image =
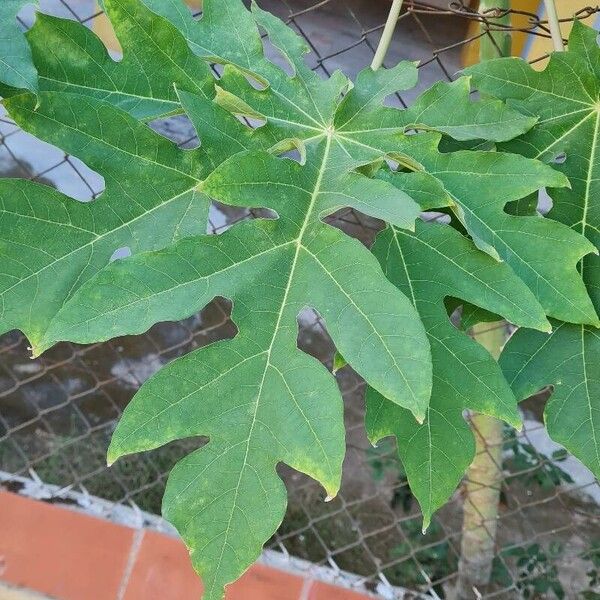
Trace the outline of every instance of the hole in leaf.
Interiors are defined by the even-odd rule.
[[[244,75],[249,84],[255,89],[259,91],[262,91],[268,88],[268,84],[262,81],[255,77],[249,72],[244,72]]]
[[[393,158],[385,157],[385,162],[391,171],[395,172],[397,171],[399,172],[404,170],[404,169],[400,164],[398,161],[391,159]]]
[[[268,60],[283,70],[288,76],[293,77],[296,72],[295,68],[286,55],[276,46],[272,43],[266,34],[262,36],[263,48],[265,56]]]
[[[538,197],[537,210],[540,214],[545,215],[551,211],[553,207],[553,201],[551,197],[547,192],[546,188],[542,188],[539,192]]]
[[[280,155],[280,156],[288,158],[302,164],[303,160],[300,152],[297,148],[292,150],[291,150],[284,153]]]
[[[211,70],[212,70],[217,79],[220,79],[223,74],[224,69],[224,65],[222,65],[218,63],[210,63]]]
[[[218,234],[222,233],[234,225],[243,221],[260,218],[261,219],[275,220],[279,218],[277,212],[265,207],[251,208],[231,206],[214,201],[210,206],[207,230],[207,234]]]
[[[220,106],[232,114],[236,116],[244,123],[253,128],[262,126],[266,123],[266,119],[263,115],[256,111],[242,99],[238,96],[217,85],[216,90],[215,102]]]
[[[402,98],[398,93],[394,92],[394,93],[388,95],[384,98],[383,105],[387,107],[403,109],[407,109],[407,105]]]
[[[103,177],[80,160],[75,157],[52,145],[42,141],[23,131],[19,131],[4,139],[3,145],[8,152],[0,153],[0,174],[5,177],[20,177],[53,187],[74,200],[88,202],[98,197],[105,190],[105,182]]]
[[[428,222],[432,222],[440,224],[450,225],[452,221],[452,217],[448,214],[443,212],[431,211],[426,211],[421,213],[421,217],[423,221]]]
[[[289,138],[281,141],[269,149],[270,152],[279,157],[293,160],[301,165],[304,165],[306,161],[306,148],[303,141],[295,138]]]
[[[542,389],[528,398],[521,402],[519,406],[524,413],[524,417],[529,420],[534,420],[540,423],[544,422],[543,416],[545,405],[554,392],[555,388],[553,384]]]
[[[219,296],[217,296],[203,309],[193,317],[193,329],[198,332],[193,341],[193,348],[205,346],[215,341],[226,339],[232,339],[238,335],[238,328],[232,319],[232,313],[236,312],[233,304],[229,299]]]
[[[5,159],[4,156],[0,162],[0,178],[14,178],[31,179],[36,182],[56,189],[56,186],[52,180],[44,175],[35,176],[35,170],[29,162],[23,159],[19,158],[18,162],[11,156],[7,156]]]
[[[461,329],[461,323],[462,319],[463,309],[462,301],[456,298],[448,296],[444,298],[444,303],[448,317],[453,326],[457,328],[457,329]]]
[[[247,126],[252,129],[256,129],[266,125],[267,121],[266,119],[259,119],[245,116],[241,115],[235,115],[241,122]]]
[[[369,216],[355,209],[349,208],[342,208],[331,214],[322,218],[323,222],[342,231],[351,237],[357,239],[368,248],[373,244],[376,234],[383,229],[384,225],[383,221]]]
[[[453,326],[462,331],[468,331],[475,325],[481,323],[488,323],[491,329],[497,326],[497,322],[501,320],[501,317],[476,305],[451,296],[444,297],[444,303],[448,317]]]
[[[110,262],[130,257],[132,254],[130,247],[125,246],[115,250],[110,258]]]
[[[148,126],[156,133],[174,143],[182,150],[192,150],[200,147],[200,141],[187,115],[177,115],[172,117],[154,119],[148,123]]]
[[[335,352],[335,347],[326,329],[326,326],[324,321],[317,311],[311,308],[305,307],[299,314],[297,318],[298,329],[297,344],[298,348],[321,362],[331,369],[333,365],[333,360]]]

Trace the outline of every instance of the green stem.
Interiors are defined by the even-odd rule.
[[[371,67],[374,71],[379,69],[382,65],[390,45],[401,10],[403,4],[403,0],[393,0],[392,6],[389,13],[383,32],[372,62]]]
[[[481,0],[479,6],[479,13],[485,15],[488,22],[482,24],[482,33],[486,33],[480,39],[480,61],[488,60],[504,56],[510,56],[511,52],[512,38],[509,30],[501,31],[502,27],[510,27],[511,22],[509,13],[494,19],[494,9],[498,9],[502,12],[509,8],[509,0]],[[490,29],[489,26],[497,26],[501,29]]]
[[[547,17],[552,39],[555,52],[556,51],[561,52],[565,50],[559,21],[554,0],[544,0]]]

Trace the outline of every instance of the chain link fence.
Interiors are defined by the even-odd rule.
[[[19,492],[26,477],[53,485],[53,500],[63,498],[67,491],[77,491],[158,515],[166,478],[174,463],[204,440],[186,440],[149,453],[123,459],[109,469],[104,456],[115,423],[139,386],[162,365],[196,348],[236,334],[226,299],[216,299],[202,312],[181,322],[158,324],[145,334],[88,346],[60,344],[35,361],[30,360],[26,339],[17,331],[0,338],[0,470],[4,487]],[[459,489],[450,503],[435,516],[427,534],[421,534],[421,518],[391,440],[373,449],[364,435],[364,382],[346,366],[336,374],[345,402],[348,448],[341,492],[335,500],[324,504],[324,491],[310,479],[283,466],[280,471],[290,491],[288,512],[268,548],[353,576],[349,581],[386,597],[446,598],[457,576],[464,489]],[[546,437],[541,416],[546,393],[524,402],[525,427],[521,433],[506,427],[503,444],[502,481],[497,546],[491,585],[479,595],[486,598],[600,598],[600,488],[588,471]],[[406,1],[386,63],[390,66],[403,59],[420,61],[420,86],[397,99],[403,106],[438,79],[451,80],[482,38],[506,27],[498,24],[499,11],[482,15],[466,2],[439,1],[435,4]],[[351,77],[371,62],[390,4],[382,0],[264,0],[258,3],[284,19],[309,43],[311,67],[325,76],[339,68]],[[0,115],[0,176],[29,178],[54,187],[83,202],[101,195],[104,180],[78,160],[18,129],[6,114]],[[308,311],[299,317],[300,347],[333,368],[334,348],[318,315]],[[93,29],[104,17],[92,0],[41,0],[43,11],[77,20]],[[369,245],[382,224],[348,209],[334,216],[333,223]],[[193,147],[197,141],[189,123],[181,116],[152,125],[182,147]],[[251,212],[214,205],[210,214],[210,232],[217,234],[235,222],[256,216]],[[520,34],[550,37],[546,25],[536,14],[513,10],[512,25]],[[24,28],[32,25],[33,11],[25,9],[21,16]],[[577,13],[580,18],[593,18],[599,7],[589,7]]]

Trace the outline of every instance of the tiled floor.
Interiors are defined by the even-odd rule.
[[[199,600],[202,590],[201,581],[191,568],[188,554],[183,544],[175,538],[149,530],[136,530],[83,514],[77,511],[26,498],[7,492],[0,493],[0,600],[32,600],[41,594],[54,600]],[[257,563],[238,581],[228,588],[226,600],[366,600],[368,596]],[[34,596],[3,590],[2,584],[32,591]]]

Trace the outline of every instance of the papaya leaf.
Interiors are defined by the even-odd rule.
[[[17,15],[24,6],[35,3],[35,0],[3,0],[0,4],[0,20],[3,30],[0,36],[0,84],[4,84],[10,88],[24,89],[36,92],[38,88],[37,74],[32,59],[30,48],[23,36],[21,28],[17,21]]]
[[[557,223],[539,218],[511,215],[504,212],[504,206],[536,191],[543,185],[559,187],[569,185],[565,177],[535,162],[500,153],[459,151],[441,154],[438,149],[441,134],[405,135],[404,130],[412,128],[432,128],[462,140],[485,135],[488,139],[499,140],[531,126],[536,118],[523,122],[492,100],[478,108],[469,98],[468,80],[460,80],[452,84],[439,83],[417,100],[414,107],[403,111],[382,106],[384,99],[392,93],[412,87],[416,81],[416,68],[410,63],[401,63],[393,69],[374,71],[368,68],[360,72],[352,88],[337,107],[332,103],[346,86],[339,72],[325,84],[304,65],[301,54],[295,55],[288,50],[287,54],[295,69],[292,77],[280,70],[269,86],[259,89],[247,81],[245,62],[242,71],[231,63],[226,65],[218,87],[217,100],[239,115],[267,120],[277,140],[289,138],[311,141],[332,128],[335,142],[332,156],[340,163],[358,161],[371,164],[389,156],[410,170],[427,172],[437,178],[453,198],[457,214],[480,247],[498,259],[505,260],[527,284],[550,316],[586,323],[598,323],[598,318],[576,268],[577,261],[594,250],[585,240]],[[300,39],[271,15],[253,5],[253,13],[276,47],[307,51]],[[189,32],[206,26],[204,20],[220,22],[225,11],[216,12],[208,1],[203,19],[189,23]],[[261,76],[267,76],[273,65],[263,58],[259,63]],[[251,36],[251,25],[245,22],[237,30]],[[454,109],[446,111],[440,100],[446,96]],[[291,103],[289,94],[306,101]],[[313,103],[316,96],[321,100],[318,106]],[[500,178],[504,183],[499,190],[497,182]]]
[[[527,330],[520,330],[509,340],[500,358],[500,363],[515,394],[519,400],[527,398],[547,386],[552,386],[552,392],[544,412],[544,419],[550,437],[578,458],[600,479],[600,330],[591,326],[583,326],[560,322],[553,322],[554,329],[550,336]]]
[[[555,168],[569,177],[571,189],[548,189],[554,203],[549,216],[587,237],[596,251],[582,259],[580,270],[597,312],[600,312],[600,260],[597,255],[600,244],[600,154],[598,149],[600,125],[600,51],[595,30],[575,21],[569,40],[568,52],[553,53],[545,70],[537,72],[518,59],[500,59],[469,69],[478,88],[507,102],[510,106],[539,119],[533,130],[501,146],[505,149],[554,164]],[[508,342],[500,358],[500,363],[518,399],[523,399],[547,386],[553,386],[553,391],[545,410],[545,420],[550,436],[566,447],[600,478],[600,392],[600,333],[597,322],[591,322],[591,326],[580,325],[581,321],[567,322],[553,322],[554,329],[550,337],[525,330],[517,331]]]
[[[515,426],[519,426],[520,420],[516,407],[516,400],[497,363],[483,347],[452,325],[448,317],[444,301],[448,297],[459,298],[500,315],[513,323],[540,330],[547,330],[548,324],[532,293],[508,266],[477,250],[474,244],[450,226],[431,223],[418,223],[414,233],[391,227],[378,236],[373,249],[388,278],[412,300],[425,326],[431,347],[433,363],[433,389],[425,422],[418,425],[406,410],[390,402],[372,388],[367,391],[367,431],[373,444],[389,434],[396,437],[400,456],[412,491],[420,503],[424,517],[424,527],[428,526],[432,514],[445,503],[454,491],[474,457],[475,443],[472,432],[463,417],[463,410],[470,409],[502,419]]]
[[[145,330],[157,321],[187,317],[220,293],[234,300],[233,317],[241,332],[232,342],[217,344],[169,365],[143,387],[129,406],[113,438],[108,458],[158,446],[181,437],[207,435],[210,444],[179,463],[171,477],[162,512],[176,525],[192,551],[194,565],[204,578],[208,598],[221,597],[223,586],[237,577],[257,558],[263,544],[279,525],[285,509],[285,493],[274,467],[282,461],[318,479],[331,496],[338,491],[344,450],[344,434],[340,395],[331,376],[315,360],[296,349],[297,315],[307,305],[319,310],[345,359],[376,389],[423,419],[431,392],[431,359],[426,333],[412,304],[386,279],[369,251],[320,219],[347,205],[401,227],[413,227],[420,208],[408,195],[385,181],[367,178],[356,170],[367,162],[349,157],[338,145],[328,123],[295,142],[275,117],[253,131],[197,90],[180,91],[178,98],[200,134],[201,148],[184,153],[113,104],[135,110],[130,98],[69,91],[41,91],[38,99],[22,94],[5,101],[11,116],[26,130],[80,158],[106,178],[106,190],[96,202],[81,205],[41,186],[17,181],[4,184],[1,250],[9,267],[3,288],[2,328],[25,330],[37,354],[59,339],[86,341]],[[257,222],[216,237],[197,236],[206,226],[207,196],[237,206],[266,206],[278,212],[275,222]],[[330,100],[315,107],[317,117],[332,122],[347,81],[341,76],[323,84],[310,74],[312,86],[323,85]],[[294,144],[301,150],[305,165],[259,150],[266,147],[281,151]],[[115,248],[130,246],[132,258],[108,264]],[[417,75],[413,65],[404,65],[396,71],[411,84]],[[116,306],[106,307],[108,289],[114,290]],[[23,247],[37,249],[22,258]],[[406,324],[400,334],[396,323]]]
[[[190,353],[163,368],[140,389],[126,410],[110,444],[109,461],[184,437],[207,436],[208,443],[176,464],[168,483],[162,510],[187,543],[210,600],[222,597],[224,586],[242,574],[280,523],[285,509],[285,489],[275,470],[281,461],[319,480],[330,497],[338,491],[345,448],[341,396],[327,369],[297,348],[297,317],[306,306],[319,311],[341,356],[385,399],[385,410],[421,440],[433,434],[438,414],[452,423],[467,450],[471,442],[460,412],[466,406],[518,423],[513,397],[488,355],[447,321],[445,296],[458,297],[529,328],[549,329],[544,313],[588,323],[597,320],[575,266],[591,248],[585,239],[565,226],[542,218],[507,215],[503,209],[542,188],[567,186],[567,178],[543,163],[514,155],[482,151],[439,152],[442,133],[463,142],[481,138],[497,142],[525,132],[536,120],[493,100],[471,102],[468,79],[437,85],[406,111],[384,106],[386,97],[415,85],[418,71],[412,62],[376,72],[365,68],[353,84],[340,72],[323,81],[304,64],[305,42],[275,18],[255,5],[248,11],[240,0],[205,0],[199,22],[177,0],[104,0],[123,47],[123,61],[115,63],[92,34],[71,23],[43,17],[28,36],[43,90],[37,96],[19,93],[4,101],[9,113],[22,128],[80,158],[104,177],[107,189],[96,201],[81,205],[43,186],[23,181],[0,181],[0,330],[23,329],[37,354],[60,340],[91,342],[143,331],[155,323],[190,316],[218,294],[232,299],[237,336]],[[369,250],[322,220],[347,206],[386,222],[406,256],[389,267],[391,283]],[[218,236],[204,235],[210,199],[233,206],[270,208],[277,217],[238,225]],[[183,111],[197,130],[201,145],[183,152],[141,121]],[[452,228],[414,224],[422,208],[453,210],[477,245]],[[439,507],[443,494],[425,496],[443,459],[438,453],[426,466],[429,475],[412,477],[427,515]],[[261,29],[288,64],[283,69],[265,57]],[[457,483],[460,461],[441,480],[444,495]],[[381,436],[400,432],[388,419],[377,421]],[[114,251],[125,246],[133,252],[128,259],[111,261]],[[428,409],[433,386],[438,401],[436,417]],[[221,64],[219,80],[213,79],[207,63]],[[413,289],[422,287],[436,299],[424,301]],[[462,377],[473,391],[457,389],[454,377]],[[403,457],[414,473],[417,458],[409,452]],[[393,161],[407,172],[386,173]],[[454,371],[439,363],[442,350]],[[418,278],[427,270],[434,284]],[[248,117],[257,127],[248,127],[239,117]],[[410,285],[401,280],[403,263]],[[282,155],[294,150],[299,161]]]
[[[257,557],[265,540],[277,529],[285,510],[285,496],[274,466],[281,460],[321,481],[330,496],[337,492],[344,450],[341,399],[330,375],[316,360],[297,350],[297,316],[304,306],[314,307],[322,316],[337,347],[354,369],[389,399],[423,419],[431,391],[431,367],[428,344],[422,324],[408,299],[385,279],[374,257],[361,244],[319,220],[338,206],[337,195],[363,207],[394,206],[395,188],[350,172],[341,172],[328,161],[333,143],[330,135],[309,150],[305,166],[261,152],[240,153],[222,164],[202,184],[200,189],[227,204],[245,206],[264,205],[277,211],[278,219],[237,226],[219,236],[190,237],[165,250],[113,263],[80,288],[53,320],[42,346],[64,338],[82,342],[142,331],[158,320],[181,319],[201,308],[217,294],[233,299],[233,318],[241,332],[234,340],[201,349],[169,365],[142,387],[125,411],[111,441],[109,460],[184,437],[207,434],[211,440],[208,446],[180,462],[169,479],[163,512],[176,526],[191,549],[194,565],[204,578],[208,598],[220,597],[222,586],[241,574]],[[401,212],[392,220],[406,222]]]
[[[156,319],[165,320],[180,318],[196,310],[218,294],[233,299],[233,319],[240,331],[236,338],[197,351],[165,367],[141,389],[126,410],[114,434],[108,460],[187,436],[208,435],[211,440],[207,447],[189,456],[176,466],[170,478],[164,500],[164,515],[175,524],[191,549],[194,566],[203,576],[208,598],[220,597],[222,586],[236,577],[258,557],[263,543],[273,534],[285,513],[285,494],[274,467],[280,460],[319,480],[331,497],[337,492],[344,453],[344,440],[341,398],[332,378],[319,362],[296,349],[297,316],[304,306],[313,306],[321,313],[333,339],[348,362],[391,399],[418,410],[429,397],[430,367],[425,337],[408,301],[382,276],[375,260],[365,248],[336,229],[315,222],[301,228],[311,209],[311,194],[299,188],[279,189],[274,176],[291,169],[300,183],[308,183],[310,175],[290,160],[263,155],[263,164],[255,163],[251,190],[238,183],[229,194],[256,194],[280,199],[278,221],[256,221],[235,227],[221,235],[185,239],[170,249],[115,262],[82,288],[57,316],[58,337],[93,339],[110,334],[111,328],[141,330]],[[206,187],[222,186],[221,174],[229,181],[241,170],[237,156],[206,180]],[[265,187],[257,190],[257,172],[264,169]],[[407,327],[400,334],[396,326],[400,321]]]
[[[139,118],[148,119],[181,110],[176,88],[207,97],[214,97],[214,78],[207,63],[192,53],[185,39],[174,26],[145,7],[137,0],[104,0],[103,6],[114,27],[115,33],[123,49],[123,58],[118,61],[114,60],[98,37],[90,29],[75,21],[39,14],[34,25],[26,34],[39,75],[39,86],[42,91],[69,92],[105,100]]]
[[[525,61],[515,58],[498,59],[470,67],[467,71],[472,75],[475,86],[486,93],[507,101],[508,105],[528,115],[539,117],[536,126],[522,136],[501,146],[503,150],[514,152],[550,163],[569,178],[572,187],[547,190],[555,203],[548,216],[567,225],[586,236],[592,243],[596,251],[582,260],[581,273],[596,307],[600,306],[600,260],[598,253],[600,234],[598,227],[600,220],[600,123],[600,51],[597,40],[597,31],[575,20],[569,41],[569,51],[552,53],[548,66],[541,72],[534,71]],[[598,327],[598,321],[585,321]],[[581,322],[567,318],[561,317],[564,321]]]
[[[124,112],[96,99],[58,92],[42,92],[36,97],[30,94],[20,94],[4,101],[11,115],[24,129],[80,158],[104,177],[106,188],[98,200],[88,203],[77,202],[45,186],[27,181],[0,179],[0,252],[2,267],[0,290],[0,332],[21,329],[28,336],[36,356],[41,350],[39,344],[50,321],[78,286],[108,264],[116,249],[128,247],[132,253],[166,247],[178,238],[206,232],[209,198],[195,189],[217,163],[221,162],[231,153],[245,149],[247,128],[214,104],[198,96],[182,95],[190,114],[201,123],[221,116],[219,131],[240,132],[235,141],[215,147],[209,144],[193,151],[183,151]],[[215,133],[214,124],[206,130],[209,141]]]

